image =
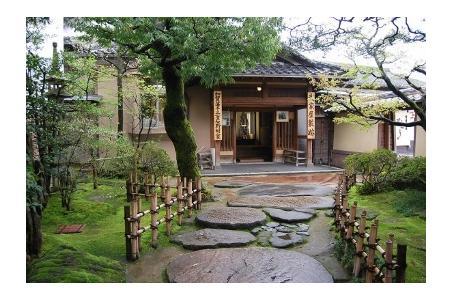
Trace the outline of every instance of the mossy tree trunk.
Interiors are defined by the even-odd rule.
[[[163,112],[166,132],[173,143],[175,149],[178,168],[181,176],[193,179],[201,175],[196,156],[197,147],[192,127],[187,117],[187,109],[184,98],[184,83],[178,65],[169,65],[162,68],[162,74],[166,89],[166,104]]]

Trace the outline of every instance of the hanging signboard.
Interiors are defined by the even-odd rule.
[[[315,139],[315,93],[313,92],[308,92],[307,99],[307,139]]]
[[[214,127],[214,140],[222,140],[222,91],[214,91],[213,96],[213,117],[214,123],[213,121]]]

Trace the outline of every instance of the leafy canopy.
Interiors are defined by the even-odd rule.
[[[127,48],[132,53],[140,55],[142,70],[145,74],[158,78],[161,74],[162,68],[168,66],[178,66],[185,81],[199,78],[204,85],[208,87],[231,81],[231,75],[249,68],[254,67],[257,63],[270,64],[280,48],[279,33],[281,29],[281,18],[275,18],[77,18],[70,21],[73,27],[78,31],[85,33],[85,37],[89,39],[95,38],[102,46],[109,47],[113,43]]]

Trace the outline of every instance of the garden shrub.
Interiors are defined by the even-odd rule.
[[[148,141],[143,147],[141,151],[140,158],[140,167],[143,171],[155,176],[155,177],[168,176],[178,176],[178,170],[173,160],[171,160],[166,151],[161,148],[153,141]]]
[[[179,173],[174,161],[172,161],[166,151],[159,147],[157,143],[153,141],[148,141],[137,151],[136,155],[138,159],[138,168],[141,170],[157,177],[166,176],[175,176]],[[108,178],[126,178],[129,172],[133,170],[134,162],[134,155],[129,153],[127,155],[115,157],[110,160],[105,160],[100,167],[99,175]]]
[[[361,194],[367,194],[381,191],[388,187],[389,183],[388,180],[391,174],[392,168],[397,164],[397,156],[392,151],[385,149],[379,149],[369,153],[352,154],[354,155],[347,156],[344,162],[347,175],[355,175],[360,174],[362,177],[362,184],[357,188]]]
[[[420,190],[425,190],[426,186],[426,157],[417,157],[411,158],[407,157],[403,157],[398,160],[397,165],[392,172],[391,179],[391,186],[397,189],[413,188]]]
[[[357,187],[359,194],[367,194],[379,192],[389,188],[402,189],[411,188],[421,190],[425,190],[426,182],[426,157],[414,157],[416,158],[404,157],[399,158],[392,151],[385,149],[380,149],[369,153],[354,154],[346,157],[345,161],[345,170],[348,175],[362,175],[362,184]]]

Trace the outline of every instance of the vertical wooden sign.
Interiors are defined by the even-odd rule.
[[[307,99],[307,139],[315,139],[315,92],[308,92]]]
[[[213,96],[213,117],[214,123],[213,121],[214,127],[214,140],[222,140],[222,91],[214,91]]]

